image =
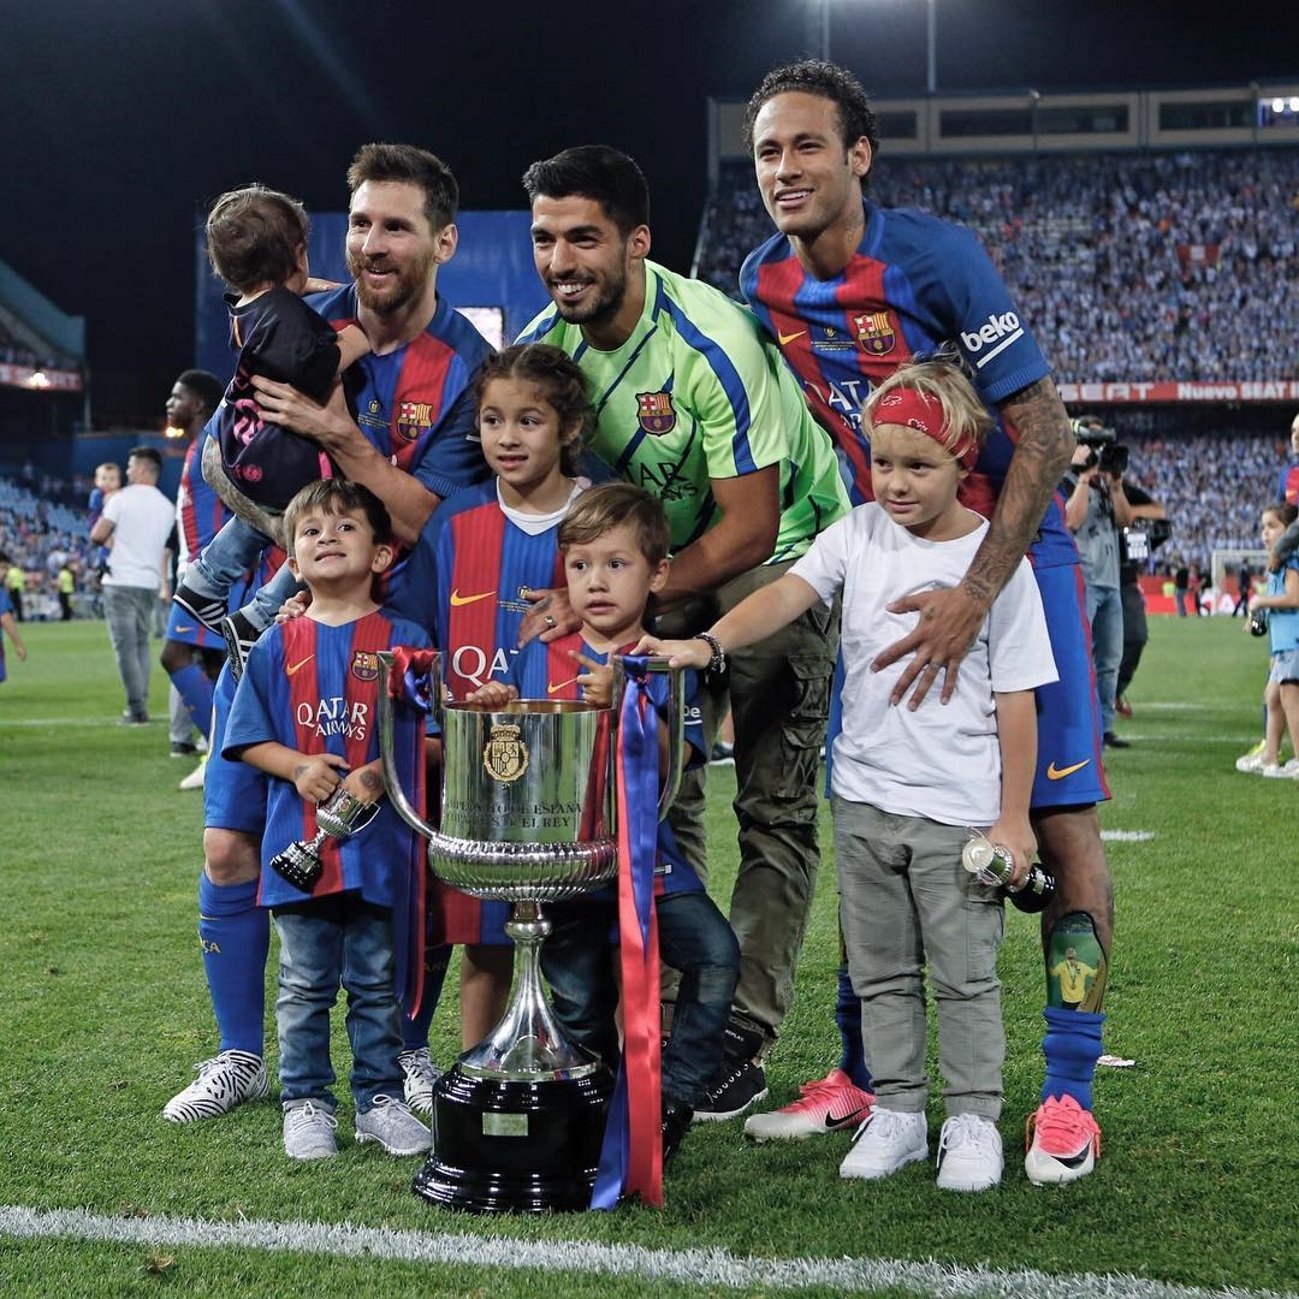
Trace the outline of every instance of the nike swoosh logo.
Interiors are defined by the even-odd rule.
[[[1052,781],[1063,779],[1089,765],[1090,758],[1063,768],[1057,768],[1053,760],[1048,766],[1046,772],[1047,778]]]
[[[575,683],[577,679],[576,675],[575,677],[558,683],[547,682],[547,693],[552,695]]]
[[[285,670],[286,676],[291,676],[295,674],[314,658],[314,653],[294,664],[287,666]]]
[[[835,1130],[841,1127],[859,1124],[872,1108],[868,1105],[855,1108],[843,1115],[836,1116],[828,1110],[824,1119],[824,1125],[827,1130]]]
[[[782,331],[778,331],[777,337],[780,345],[785,346],[806,334],[805,329],[787,334]]]
[[[497,593],[494,589],[483,593],[461,597],[457,589],[450,594],[450,604],[454,607],[459,607],[471,604],[492,597]]]
[[[196,629],[194,625],[182,624],[178,624],[173,630],[178,634],[190,633]]]

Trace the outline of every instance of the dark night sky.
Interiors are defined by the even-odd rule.
[[[648,176],[654,203],[655,253],[669,265],[688,266],[706,186],[705,104],[710,94],[744,97],[769,65],[817,50],[819,0],[611,0],[605,4],[448,4],[427,0],[5,0],[0,9],[0,149],[7,185],[0,211],[0,256],[68,312],[87,316],[95,423],[156,423],[170,379],[193,357],[194,222],[199,209],[226,188],[257,179],[297,195],[316,211],[345,207],[345,165],[360,142],[399,138],[431,148],[451,163],[468,209],[521,207],[520,175],[529,162],[575,143],[607,141],[637,156]],[[1076,0],[938,0],[938,90],[1236,84],[1299,76],[1299,24],[1293,5],[1238,5],[1233,28],[1205,6]],[[831,57],[852,67],[877,98],[921,92],[926,76],[924,0],[831,0]]]

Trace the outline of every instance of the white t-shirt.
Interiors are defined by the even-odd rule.
[[[104,506],[103,517],[114,524],[109,555],[109,573],[103,578],[103,585],[142,588],[159,588],[161,583],[163,552],[176,519],[176,507],[152,484],[133,484],[112,495]]]
[[[902,596],[958,585],[987,531],[986,520],[964,537],[944,542],[925,541],[891,520],[876,502],[859,506],[816,538],[811,549],[790,568],[829,602],[838,591],[844,592],[840,656],[844,674],[841,698],[842,726],[833,746],[832,787],[835,795],[892,813],[924,817],[943,824],[989,826],[999,817],[1001,768],[993,694],[1033,689],[1057,679],[1040,596],[1027,559],[1022,562],[994,603],[960,669],[956,691],[948,704],[939,702],[939,681],[919,709],[889,705],[889,695],[908,662],[907,658],[875,674],[869,668],[876,655],[914,629],[918,614],[889,614],[885,606]]]

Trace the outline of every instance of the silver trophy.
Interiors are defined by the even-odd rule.
[[[615,656],[613,708],[601,708],[579,701],[517,700],[496,711],[464,703],[442,703],[436,664],[431,695],[442,727],[443,763],[440,823],[436,828],[411,805],[399,782],[394,755],[394,722],[388,688],[394,656],[380,652],[379,730],[381,755],[389,798],[403,819],[428,840],[430,867],[442,881],[471,896],[514,904],[507,931],[515,944],[515,976],[509,1005],[497,1026],[440,1079],[434,1091],[433,1152],[415,1180],[414,1191],[437,1204],[474,1211],[585,1209],[596,1173],[612,1077],[605,1064],[567,1040],[547,1000],[539,970],[540,947],[551,929],[541,905],[575,898],[614,879],[618,866],[614,759],[625,671]],[[649,670],[672,673],[667,775],[657,809],[661,820],[679,785],[684,723],[681,675],[662,660],[649,660]]]
[[[968,840],[962,851],[962,863],[966,871],[974,875],[985,885],[1001,888],[1006,896],[1018,910],[1031,914],[1042,911],[1051,903],[1055,892],[1055,879],[1039,862],[1031,864],[1025,880],[1016,888],[1009,887],[1014,865],[1011,853],[1000,844],[993,844],[982,832],[972,829]]]
[[[311,840],[297,840],[271,859],[271,866],[284,878],[301,891],[310,892],[324,871],[319,852],[328,838],[345,839],[367,826],[379,810],[379,801],[364,802],[351,793],[340,782],[328,799],[316,808],[317,833]]]

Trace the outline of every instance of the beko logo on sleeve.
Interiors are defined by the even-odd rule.
[[[1016,312],[1011,311],[1000,315],[994,313],[989,315],[986,322],[975,332],[961,331],[961,341],[964,348],[973,357],[991,345],[991,350],[975,361],[976,367],[981,368],[1001,352],[1025,334]]]

